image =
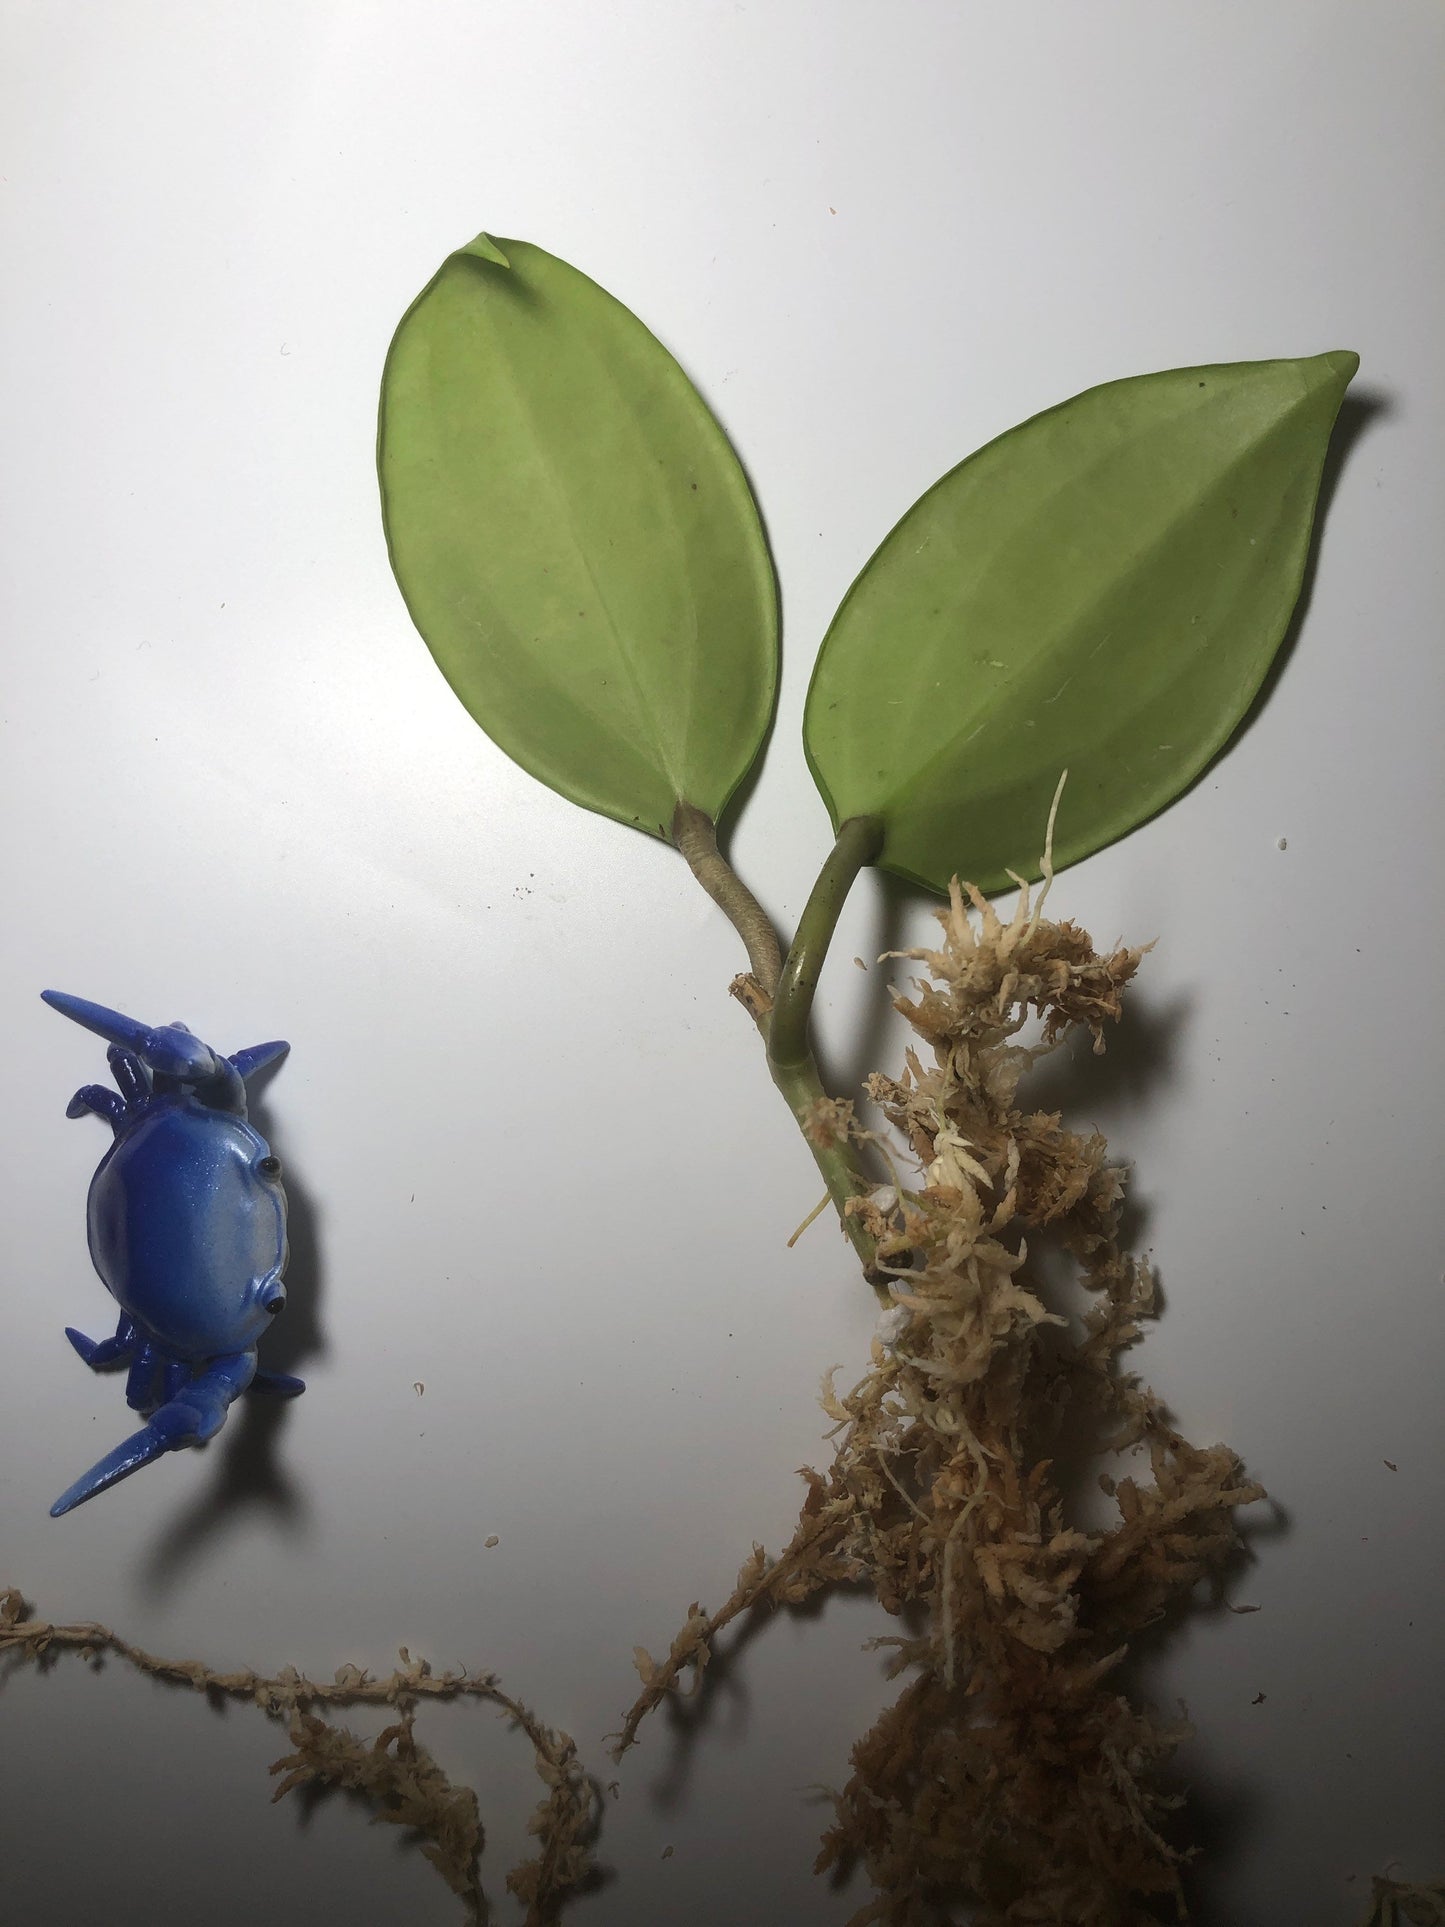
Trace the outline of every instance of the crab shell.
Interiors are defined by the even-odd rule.
[[[116,1141],[95,1172],[88,1198],[88,1240],[94,1266],[119,1305],[180,1359],[200,1361],[251,1348],[286,1301],[281,1276],[287,1259],[286,1202],[276,1162],[262,1137],[247,1122],[185,1098],[153,1107]]]

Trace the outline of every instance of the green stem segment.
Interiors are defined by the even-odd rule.
[[[810,1043],[810,1015],[822,968],[846,896],[860,870],[876,858],[883,843],[883,825],[878,818],[860,817],[846,820],[810,896],[779,978],[768,1034],[768,1058],[772,1076],[804,1134],[844,1228],[876,1289],[881,1285],[874,1272],[875,1246],[859,1219],[845,1214],[847,1202],[871,1188],[851,1141],[827,1131],[819,1104],[827,1099]]]
[[[856,817],[844,822],[809,898],[783,966],[774,999],[768,1051],[773,1073],[812,1062],[809,1028],[812,1005],[826,954],[846,897],[860,870],[875,859],[882,847],[884,829],[880,818]]]

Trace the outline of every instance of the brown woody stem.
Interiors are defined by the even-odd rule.
[[[746,946],[752,973],[770,1001],[776,992],[781,969],[781,946],[768,916],[719,851],[714,822],[705,812],[686,802],[678,802],[672,821],[672,839],[697,879],[732,922]]]

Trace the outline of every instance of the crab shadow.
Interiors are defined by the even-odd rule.
[[[244,1519],[261,1513],[292,1536],[303,1530],[311,1513],[305,1492],[287,1462],[283,1447],[298,1399],[249,1392],[238,1401],[216,1441],[197,1449],[211,1475],[181,1512],[172,1518],[145,1555],[139,1576],[147,1597],[165,1595]],[[287,1157],[283,1133],[268,1114],[265,1093],[274,1071],[268,1068],[250,1080],[250,1120],[282,1158],[285,1175],[289,1256],[285,1276],[288,1297],[285,1312],[266,1335],[261,1363],[267,1369],[305,1376],[300,1366],[326,1352],[321,1317],[324,1275],[318,1213],[310,1192]]]

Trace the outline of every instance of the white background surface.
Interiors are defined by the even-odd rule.
[[[446,252],[481,228],[538,241],[600,279],[663,336],[714,404],[757,484],[783,587],[786,664],[771,752],[732,837],[738,866],[790,926],[829,840],[796,740],[811,655],[842,590],[895,517],[944,469],[1002,428],[1094,382],[1159,366],[1356,347],[1364,366],[1305,624],[1268,704],[1211,776],[1157,822],[1064,876],[1052,902],[1100,937],[1159,938],[1117,1048],[1062,1080],[1065,1100],[1128,1157],[1168,1312],[1138,1358],[1195,1439],[1228,1438],[1272,1491],[1233,1597],[1263,1610],[1196,1620],[1150,1679],[1194,1715],[1203,1921],[1351,1922],[1372,1869],[1442,1876],[1439,1111],[1442,313],[1445,21],[1434,4],[645,4],[6,4],[3,11],[3,984],[6,1037],[0,1572],[54,1618],[102,1618],[151,1649],[261,1667],[385,1666],[396,1647],[492,1668],[609,1774],[601,1743],[633,1694],[632,1645],[663,1649],[691,1599],[719,1602],[754,1537],[776,1548],[797,1512],[795,1465],[824,1462],[819,1371],[863,1362],[873,1308],[829,1225],[784,1250],[816,1181],[727,987],[736,941],[667,848],[575,811],[512,767],[463,714],[410,627],[386,566],[372,475],[375,389],[391,328]],[[108,1303],[84,1253],[83,1193],[106,1134],[62,1115],[72,1089],[104,1074],[99,1045],[38,1003],[50,983],[160,1022],[179,1015],[223,1050],[281,1033],[294,1045],[261,1107],[293,1196],[293,1300],[271,1349],[311,1381],[281,1422],[239,1412],[205,1455],[178,1455],[59,1523],[48,1502],[128,1427],[118,1382],[85,1373],[60,1328],[106,1329]],[[417,1855],[343,1805],[270,1809],[265,1768],[285,1739],[258,1715],[74,1664],[6,1685],[0,1746],[0,1916],[35,1927],[190,1918],[452,1923],[458,1908]],[[815,1619],[770,1623],[732,1667],[692,1742],[656,1718],[625,1765],[600,1852],[617,1877],[571,1916],[581,1922],[842,1922],[851,1904],[807,1870],[850,1744],[890,1693],[862,1644],[882,1615],[837,1601]],[[882,987],[847,964],[929,929],[922,900],[861,887],[820,1002],[830,1068],[840,1082],[898,1058]],[[495,1896],[536,1796],[526,1746],[480,1710],[424,1716],[435,1750],[481,1790]]]

